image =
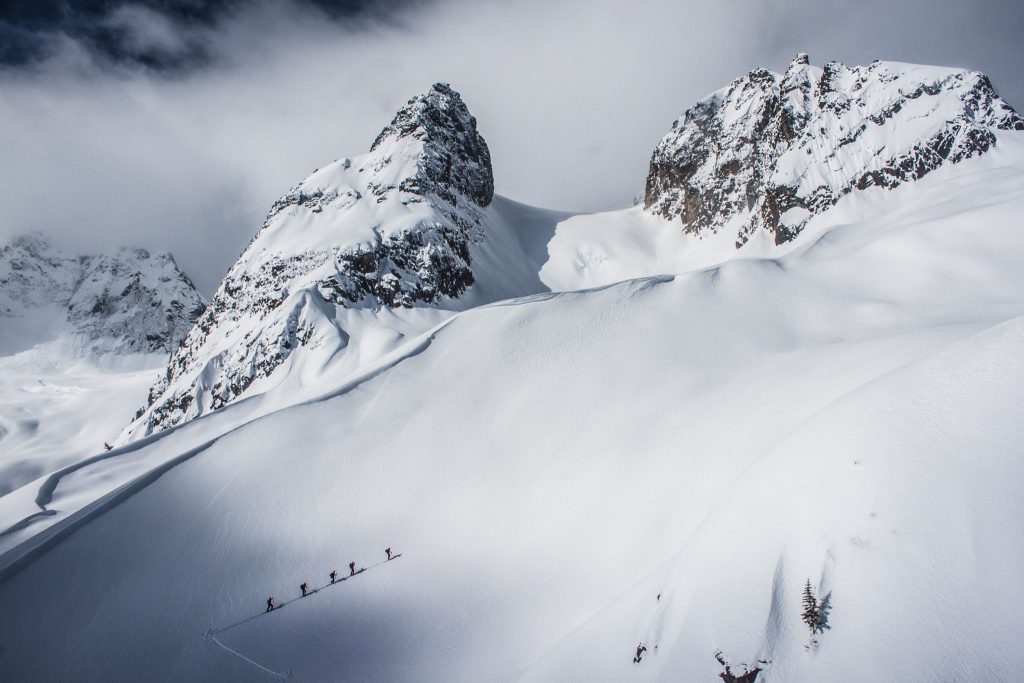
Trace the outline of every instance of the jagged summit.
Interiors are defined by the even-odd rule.
[[[58,248],[44,234],[35,233],[18,237],[0,248],[0,341],[7,352],[16,352],[58,337],[72,337],[76,349],[83,355],[109,353],[166,353],[176,348],[203,309],[203,301],[189,278],[179,269],[170,253],[153,254],[142,248],[122,247],[108,254],[71,255]]]
[[[453,304],[475,281],[470,263],[472,246],[484,240],[484,211],[493,199],[493,176],[488,148],[460,94],[440,82],[405,104],[377,137],[367,155],[339,160],[315,171],[272,205],[264,225],[222,282],[209,307],[171,359],[164,378],[151,389],[149,403],[129,432],[147,434],[233,402],[257,380],[267,377],[301,346],[341,350],[349,344],[351,331],[339,320],[338,309],[374,311]]]
[[[474,281],[468,258],[468,244],[482,239],[480,211],[493,199],[493,176],[488,148],[461,97],[446,84],[436,84],[427,92],[411,99],[378,135],[368,154],[352,159],[340,159],[316,171],[274,203],[258,237],[235,266],[244,263],[251,273],[254,260],[288,253],[289,258],[306,252],[311,260],[322,261],[329,250],[340,263],[337,272],[328,273],[319,285],[328,300],[354,305],[394,307],[457,297]],[[271,265],[273,289],[284,285],[280,263]]]
[[[454,204],[460,194],[482,207],[488,206],[493,198],[493,174],[488,146],[477,130],[476,121],[457,92],[445,83],[436,83],[425,93],[411,99],[397,113],[391,123],[382,130],[371,147],[371,152],[381,148],[387,148],[402,139],[414,139],[424,143],[420,158],[420,173],[404,182],[401,189],[415,194],[424,194],[432,190]]]
[[[832,206],[844,194],[874,186],[892,187],[921,177],[947,162],[954,163],[985,152],[996,144],[996,131],[1024,130],[1024,119],[998,96],[986,76],[973,71],[877,61],[865,67],[848,67],[832,61],[822,69],[811,66],[807,54],[799,53],[783,74],[757,68],[688,109],[653,151],[643,204],[648,211],[683,223],[685,231],[699,235],[735,228],[739,247],[761,229],[778,244],[794,239],[811,216]]]

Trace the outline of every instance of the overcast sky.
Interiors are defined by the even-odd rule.
[[[363,153],[400,105],[435,81],[447,81],[462,93],[491,149],[498,192],[517,200],[554,208],[591,211],[627,206],[642,189],[650,151],[678,115],[695,100],[759,65],[782,71],[795,52],[806,51],[817,65],[834,59],[857,65],[876,58],[973,68],[986,72],[1009,104],[1024,109],[1024,3],[1020,0],[940,0],[832,2],[825,0],[659,0],[624,2],[585,0],[229,1],[5,0],[0,7],[0,238],[43,229],[74,250],[98,251],[123,243],[171,251],[208,295],[255,232],[272,201],[314,169],[336,158]]]

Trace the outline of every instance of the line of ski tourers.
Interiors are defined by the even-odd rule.
[[[301,593],[301,597],[306,597],[309,593],[309,588],[308,583],[304,582],[299,585]],[[274,600],[273,596],[267,598],[266,613],[275,609]],[[358,573],[355,567],[355,561],[349,563],[350,573],[349,578],[364,570],[360,569]],[[385,549],[386,557],[387,562],[398,556],[393,554],[390,547]],[[336,570],[332,570],[329,575],[330,579],[330,584],[336,583],[338,574]]]

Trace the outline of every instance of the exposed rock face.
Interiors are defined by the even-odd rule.
[[[274,203],[262,228],[227,275],[207,309],[169,363],[165,377],[151,389],[149,401],[129,431],[136,435],[157,431],[230,403],[244,393],[254,381],[267,377],[300,346],[345,347],[348,336],[336,321],[335,307],[377,309],[434,305],[458,298],[475,281],[470,265],[470,246],[483,238],[483,214],[493,197],[493,176],[488,148],[462,98],[446,84],[435,84],[429,91],[410,100],[379,135],[368,154],[352,159],[342,159],[318,170]]]
[[[680,220],[686,232],[701,235],[735,227],[739,247],[758,230],[764,230],[779,244],[795,238],[810,217],[832,206],[844,194],[874,186],[891,187],[920,178],[940,166],[981,154],[996,145],[996,130],[1024,130],[1024,119],[996,95],[989,80],[978,72],[877,61],[868,66],[849,68],[835,61],[820,69],[811,66],[806,55],[800,54],[782,75],[758,68],[690,108],[653,151],[646,187],[644,208],[663,217]]]
[[[79,337],[84,350],[98,353],[169,352],[176,348],[203,310],[203,302],[190,279],[179,270],[171,254],[152,255],[144,249],[122,248],[109,255],[70,256],[54,246],[42,235],[23,236],[0,248],[0,320],[4,325],[33,324],[32,317],[51,315],[45,307],[57,306],[63,311],[67,327],[63,329]],[[46,325],[49,331],[58,331],[53,325]]]
[[[488,147],[476,128],[476,121],[462,101],[460,95],[446,84],[438,83],[425,95],[413,98],[395,116],[391,123],[383,129],[371,147],[371,153],[381,149],[386,150],[402,140],[418,140],[423,144],[419,172],[414,176],[403,179],[400,189],[414,195],[423,196],[433,193],[455,206],[460,195],[481,207],[487,207],[493,199],[494,189],[493,175]]]

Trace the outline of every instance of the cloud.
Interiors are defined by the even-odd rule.
[[[185,31],[166,15],[153,9],[138,5],[122,5],[117,7],[101,22],[104,27],[117,35],[126,55],[136,57],[144,55],[164,56],[168,61],[175,61],[192,47]]]
[[[646,2],[446,0],[432,3],[406,3],[397,11],[328,12],[308,3],[264,2],[232,4],[231,10],[201,23],[187,22],[149,6],[122,5],[102,20],[139,54],[205,55],[198,67],[170,72],[100,55],[86,42],[64,35],[48,59],[30,66],[0,70],[0,240],[35,228],[50,232],[74,249],[97,250],[126,242],[173,252],[208,293],[259,227],[270,202],[314,169],[338,157],[363,153],[400,104],[437,80],[448,81],[463,94],[491,148],[498,192],[519,200],[560,209],[597,210],[625,206],[642,190],[649,153],[674,119],[695,100],[758,65],[782,70],[796,51],[808,51],[816,64],[833,58],[861,64],[875,57],[973,67],[987,71],[1010,102],[1024,106],[1024,88],[1018,76],[1024,64],[1018,37],[1024,25],[1024,10],[1015,3],[908,2],[895,7],[877,0],[846,4],[797,0],[690,2],[651,0]]]

